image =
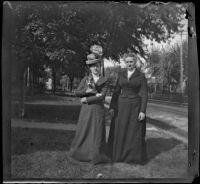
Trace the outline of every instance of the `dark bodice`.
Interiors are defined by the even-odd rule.
[[[148,96],[147,91],[147,82],[144,74],[140,72],[140,71],[136,69],[136,70],[128,80],[127,75],[127,70],[121,72],[118,78],[117,82],[112,98],[110,108],[112,108],[116,107],[117,104],[115,103],[118,101],[118,97],[127,98],[136,98],[140,97],[141,99],[141,111],[145,112],[146,111],[147,99]]]
[[[75,90],[75,95],[79,97],[85,97],[87,98],[87,102],[88,104],[92,104],[102,102],[105,98],[105,94],[106,96],[108,82],[106,78],[102,76],[99,79],[95,84],[93,80],[91,81],[91,85],[94,89],[94,91],[95,93],[91,94],[86,93],[86,91],[88,87],[88,81],[91,76],[87,76],[83,78],[76,91]],[[101,93],[103,95],[98,97],[97,98],[96,94],[97,93]]]
[[[130,78],[129,80],[127,77],[127,73],[128,72],[124,71],[119,78],[119,87],[121,88],[120,95],[120,96],[135,97],[133,96],[138,97],[139,95],[139,94],[141,87],[143,81],[141,80],[144,80],[144,76],[140,73],[138,72],[140,71],[135,71],[135,72]]]

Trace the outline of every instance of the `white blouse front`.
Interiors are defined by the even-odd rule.
[[[98,81],[99,77],[100,76],[94,75],[92,75],[93,77],[94,82],[96,83]]]
[[[128,70],[127,76],[129,80],[130,78],[135,71],[135,69],[131,71]]]

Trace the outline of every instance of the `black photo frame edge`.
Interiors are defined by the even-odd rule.
[[[195,32],[198,33],[193,37],[188,36],[188,57],[191,62],[189,66],[189,92],[188,121],[188,142],[189,146],[188,151],[188,176],[185,178],[178,178],[172,179],[168,178],[164,179],[136,179],[132,181],[136,181],[161,182],[165,181],[170,182],[170,181],[177,182],[191,182],[198,177],[199,173],[199,65],[198,59],[199,53],[198,51],[199,47],[199,22],[195,20],[197,20],[197,14],[198,8],[197,4],[188,1],[189,7],[188,12],[192,16],[188,18],[188,27],[193,27]],[[4,3],[3,9],[2,44],[2,64],[1,62],[2,70],[1,68],[2,76],[1,74],[2,80],[2,138],[3,158],[3,182],[12,181],[11,174],[11,110],[11,80],[10,61],[12,60],[12,56],[10,52],[12,37],[13,37],[12,30],[12,13],[8,3]],[[120,182],[121,180],[111,180],[111,182]],[[127,182],[131,180],[123,180],[121,181]],[[72,180],[74,182],[78,180]],[[102,183],[105,180],[101,180]],[[41,181],[39,180],[33,180],[36,181]]]

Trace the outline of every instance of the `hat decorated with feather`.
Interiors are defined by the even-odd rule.
[[[89,65],[95,64],[100,62],[101,60],[101,58],[100,58],[96,55],[93,53],[92,53],[88,55],[87,58],[86,64]]]
[[[87,59],[86,64],[89,65],[98,63],[102,61],[102,58],[101,57],[103,53],[103,50],[101,46],[97,45],[93,45],[90,47],[90,51],[93,52],[87,56]]]

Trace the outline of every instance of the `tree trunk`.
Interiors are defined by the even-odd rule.
[[[29,88],[30,92],[30,95],[33,96],[34,92],[33,94],[34,90],[33,92],[34,88],[33,83],[33,70],[31,70],[30,73],[30,90]]]
[[[22,118],[24,117],[25,113],[25,107],[24,103],[25,99],[25,91],[26,79],[25,81],[26,77],[26,72],[27,71],[23,70],[20,77],[20,94],[19,109],[19,117]]]
[[[73,82],[74,78],[70,78],[70,92],[72,92],[73,88]]]
[[[54,66],[52,70],[53,84],[53,93],[55,96],[56,90],[56,73],[55,68]]]
[[[34,68],[33,73],[33,89],[34,93],[38,91],[38,77],[37,70],[38,69]]]

